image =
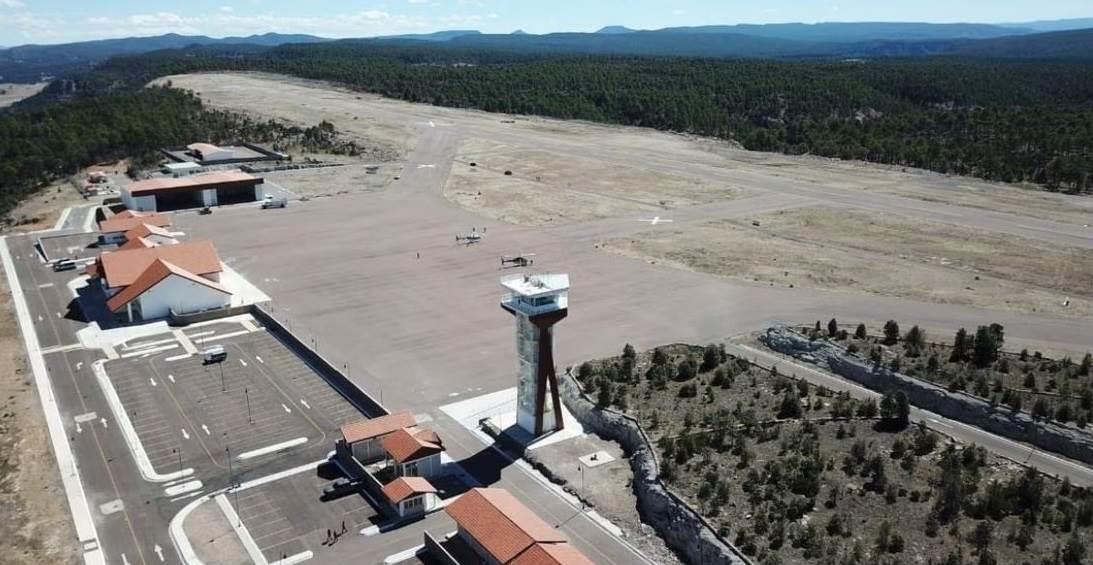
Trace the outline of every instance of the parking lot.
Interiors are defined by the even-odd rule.
[[[250,330],[238,323],[220,323],[184,331],[185,336],[197,349],[219,344],[228,352],[224,362],[205,364],[200,354],[187,355],[175,332],[135,340],[120,351],[124,358],[107,362],[104,368],[155,471],[167,473],[191,467],[198,471],[209,465],[233,472],[237,477],[266,464],[268,456],[287,453],[326,452],[332,449],[339,424],[362,417],[355,407],[327,385],[326,381],[275,338],[250,323]]]
[[[354,538],[362,528],[372,525],[379,516],[363,496],[356,494],[329,501],[319,501],[323,488],[329,484],[329,480],[315,472],[308,472],[241,492],[227,496],[227,500],[235,509],[247,531],[267,559],[271,562],[308,551],[318,554],[327,541],[327,529],[341,533],[344,522],[346,538]]]

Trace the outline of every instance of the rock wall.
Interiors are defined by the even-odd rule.
[[[807,337],[782,326],[769,328],[759,339],[770,349],[828,369],[834,373],[878,392],[903,391],[914,406],[985,430],[1010,439],[1023,442],[1088,463],[1093,463],[1093,437],[1078,430],[1050,422],[1038,422],[1027,413],[992,407],[987,400],[958,391],[953,392],[929,382],[894,372],[884,367],[874,369],[870,362],[824,340],[811,341]]]
[[[565,406],[579,420],[586,430],[619,443],[627,454],[633,474],[633,485],[638,504],[638,511],[643,521],[651,525],[673,550],[686,557],[688,562],[703,565],[751,565],[751,561],[732,546],[730,542],[716,535],[714,529],[683,500],[665,488],[658,478],[659,469],[652,445],[636,421],[612,410],[600,409],[583,393],[572,376],[567,374],[559,377],[559,386]]]

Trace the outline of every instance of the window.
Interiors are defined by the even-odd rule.
[[[418,476],[418,466],[416,461],[414,462],[406,463],[403,467],[403,476]]]

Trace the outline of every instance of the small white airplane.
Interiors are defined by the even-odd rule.
[[[670,223],[674,220],[668,219],[663,219],[659,216],[655,216],[654,218],[648,219],[640,219],[639,221],[643,222],[647,222],[654,226],[660,223]]]

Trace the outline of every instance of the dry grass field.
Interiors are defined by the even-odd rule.
[[[718,221],[672,230],[649,231],[630,238],[610,240],[601,246],[609,251],[702,272],[781,286],[810,287],[853,292],[860,292],[990,308],[1084,316],[1093,313],[1093,257],[1089,252],[945,225],[913,222],[894,216],[823,207],[775,212],[758,218],[759,227],[741,221]]]

